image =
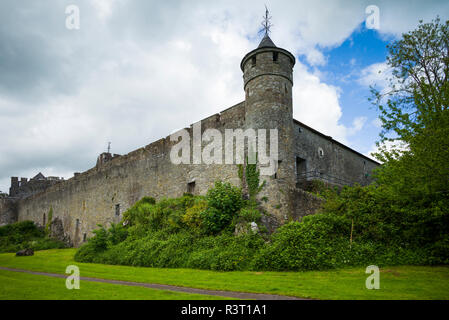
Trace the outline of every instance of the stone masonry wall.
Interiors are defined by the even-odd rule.
[[[295,177],[293,126],[292,95],[294,57],[280,48],[262,48],[256,50],[245,57],[242,63],[243,68],[246,99],[246,127],[254,129],[276,129],[278,133],[278,149],[277,170],[270,176],[261,177],[267,182],[264,188],[259,194],[259,199],[266,198],[267,202],[262,202],[264,209],[275,217],[281,223],[288,221],[289,217],[294,210],[294,199],[291,191],[295,184]]]
[[[294,192],[295,203],[293,217],[294,220],[298,220],[307,215],[315,214],[319,210],[323,204],[325,200],[314,195],[310,193],[300,189],[295,189]]]
[[[2,196],[0,196],[0,226],[2,226],[13,223],[17,222],[17,218],[16,205],[14,200],[10,198]]]
[[[295,148],[296,156],[305,160],[305,165],[303,170],[308,173],[308,179],[319,179],[337,185],[341,185],[352,184],[356,182],[362,185],[366,185],[372,182],[371,172],[380,164],[354,151],[332,139],[296,121],[295,120],[294,132],[296,137],[295,141],[296,143]],[[319,153],[321,148],[322,154]]]
[[[92,235],[92,230],[97,228],[97,224],[107,225],[119,222],[123,212],[144,196],[151,196],[157,199],[165,197],[177,197],[188,191],[187,186],[189,182],[195,181],[195,194],[205,194],[217,179],[230,182],[235,185],[240,186],[241,182],[238,176],[238,167],[234,164],[190,165],[186,164],[174,165],[170,160],[170,148],[178,142],[173,142],[167,137],[123,156],[117,157],[106,163],[102,166],[93,168],[70,179],[52,186],[45,191],[31,196],[18,202],[18,217],[20,221],[31,220],[41,225],[45,224],[51,206],[53,210],[53,219],[61,219],[65,234],[60,236],[65,238],[75,246],[79,246],[84,240]],[[245,114],[243,102],[220,113],[202,120],[202,131],[208,128],[215,128],[223,132],[225,128],[230,129],[242,128]],[[192,128],[186,128],[191,132]]]

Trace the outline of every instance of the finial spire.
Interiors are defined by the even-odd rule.
[[[265,16],[262,18],[264,19],[262,23],[262,27],[263,27],[261,31],[264,31],[265,35],[265,36],[269,36],[268,35],[270,31],[270,28],[273,26],[270,21],[272,17],[269,15],[269,11],[266,5],[265,6],[265,10],[266,8]]]

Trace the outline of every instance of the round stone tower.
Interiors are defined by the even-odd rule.
[[[266,33],[258,47],[245,55],[241,63],[243,73],[245,96],[245,120],[247,128],[267,130],[267,154],[269,149],[269,129],[278,129],[278,159],[277,168],[271,176],[261,176],[261,181],[266,181],[266,186],[260,194],[260,198],[267,197],[269,201],[263,202],[266,210],[277,217],[278,222],[282,223],[287,220],[293,210],[293,199],[290,194],[296,183],[294,149],[293,117],[292,104],[293,68],[296,59],[291,53],[284,49],[277,47]]]

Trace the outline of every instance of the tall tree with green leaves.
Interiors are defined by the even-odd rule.
[[[388,88],[381,91],[372,88],[372,100],[381,112],[379,117],[382,122],[382,130],[378,144],[380,151],[374,155],[384,163],[384,168],[378,172],[378,183],[389,185],[403,196],[408,197],[407,201],[420,199],[425,201],[447,197],[449,189],[449,63],[449,21],[442,22],[437,18],[428,24],[421,21],[416,29],[402,35],[402,38],[388,46],[387,64],[391,71]]]

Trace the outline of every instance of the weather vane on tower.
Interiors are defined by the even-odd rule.
[[[269,14],[269,12],[266,5],[265,6],[265,10],[266,8],[265,16],[262,18],[264,19],[262,23],[262,27],[264,27],[259,31],[261,32],[263,31],[267,37],[269,35],[270,29],[273,25],[270,21],[272,17]]]

